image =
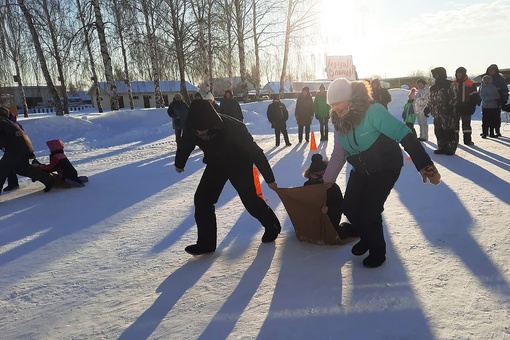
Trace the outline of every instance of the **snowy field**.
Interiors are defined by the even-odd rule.
[[[478,107],[473,121],[475,147],[460,146],[455,156],[434,155],[435,138],[430,124],[430,142],[423,143],[444,178],[440,186],[424,185],[411,160],[406,160],[402,173],[385,206],[384,221],[388,251],[386,264],[373,270],[362,267],[362,257],[353,257],[349,246],[320,246],[299,242],[279,197],[262,182],[263,194],[282,222],[283,231],[274,244],[260,244],[263,228],[246,212],[232,187],[228,183],[217,205],[219,232],[217,253],[194,258],[182,250],[197,239],[193,213],[193,194],[204,167],[200,150],[193,152],[182,175],[174,172],[175,140],[166,109],[142,109],[109,113],[78,112],[62,118],[38,113],[20,120],[33,141],[39,161],[47,163],[49,154],[44,141],[60,137],[66,144],[66,154],[81,174],[91,179],[84,188],[56,189],[44,194],[42,185],[22,177],[19,190],[0,195],[0,339],[401,339],[510,339],[510,124],[503,122],[502,138],[481,140],[481,115]],[[294,110],[295,100],[284,100],[291,114],[288,125],[292,146],[275,148],[273,132],[265,116],[269,101],[242,105],[247,125],[272,165],[279,187],[291,187],[303,185],[302,170],[309,165],[312,153],[308,144],[297,144]],[[391,112],[399,118],[408,91],[392,90]],[[333,139],[320,143],[318,152],[329,157],[333,146]],[[344,191],[348,169],[344,168],[337,181]],[[312,128],[318,141],[318,124],[315,120]]]

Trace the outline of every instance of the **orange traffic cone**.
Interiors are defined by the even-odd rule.
[[[265,200],[266,200],[263,195],[263,194],[260,182],[259,177],[258,171],[256,167],[253,167],[253,173],[254,183],[256,190],[257,195],[261,198]]]
[[[310,151],[314,151],[317,150],[316,140],[315,139],[314,133],[315,132],[311,131],[311,136]]]

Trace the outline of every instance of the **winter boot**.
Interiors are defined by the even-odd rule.
[[[365,254],[369,249],[367,245],[362,241],[364,240],[361,240],[353,246],[351,250],[352,254],[356,256],[360,256]]]
[[[2,190],[5,192],[6,192],[18,189],[19,188],[19,184],[9,184]]]
[[[351,237],[360,237],[358,229],[354,227],[351,223],[345,222],[343,222],[339,224],[341,225],[335,227],[335,231],[336,230],[338,235],[341,240]]]
[[[368,257],[363,260],[363,265],[368,268],[375,268],[381,266],[386,260],[386,259],[385,255],[374,255],[370,254]]]
[[[265,228],[265,231],[262,237],[262,242],[265,243],[269,243],[275,241],[281,231],[281,227],[278,223],[278,225],[274,224],[274,225]]]
[[[195,256],[200,255],[214,253],[216,249],[207,247],[197,244],[193,244],[195,245],[190,245],[186,247],[185,246],[185,251],[190,254]]]

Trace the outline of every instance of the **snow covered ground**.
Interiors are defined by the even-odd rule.
[[[48,162],[45,140],[60,138],[66,142],[66,154],[81,174],[91,179],[84,188],[56,189],[44,194],[42,184],[21,178],[21,189],[0,195],[0,338],[5,339],[405,339],[510,339],[510,184],[510,124],[504,122],[501,139],[480,139],[480,111],[474,115],[474,147],[460,146],[455,156],[434,155],[435,141],[431,124],[431,141],[424,144],[444,178],[440,186],[424,185],[412,162],[406,159],[400,178],[386,204],[384,218],[388,247],[387,262],[378,269],[366,269],[350,251],[351,246],[320,246],[299,242],[284,208],[277,195],[263,183],[263,194],[282,222],[283,232],[273,245],[259,242],[264,229],[246,212],[232,187],[228,183],[217,205],[219,232],[218,249],[212,256],[192,257],[182,250],[196,241],[196,228],[193,217],[193,194],[204,167],[200,150],[193,152],[182,175],[174,172],[175,141],[165,108],[107,113],[79,112],[63,118],[39,114],[20,120],[33,141],[39,161]],[[284,100],[292,114],[288,124],[293,146],[275,148],[273,132],[265,116],[269,101],[242,105],[249,129],[269,159],[280,187],[301,186],[303,170],[309,164],[312,153],[307,144],[297,144],[294,115],[295,100]],[[392,90],[393,100],[389,108],[399,118],[408,91]],[[329,157],[333,145],[332,139],[318,145],[320,153]],[[338,184],[345,190],[347,168],[339,175]],[[317,135],[318,123],[312,126]]]

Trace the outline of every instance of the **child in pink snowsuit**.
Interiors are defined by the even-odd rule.
[[[42,164],[37,166],[40,168],[51,173],[56,171],[60,179],[68,184],[72,186],[83,186],[83,183],[88,181],[87,176],[78,176],[77,171],[66,156],[63,150],[64,148],[64,143],[59,139],[56,139],[45,142],[51,151],[50,158],[50,164],[48,165]]]

